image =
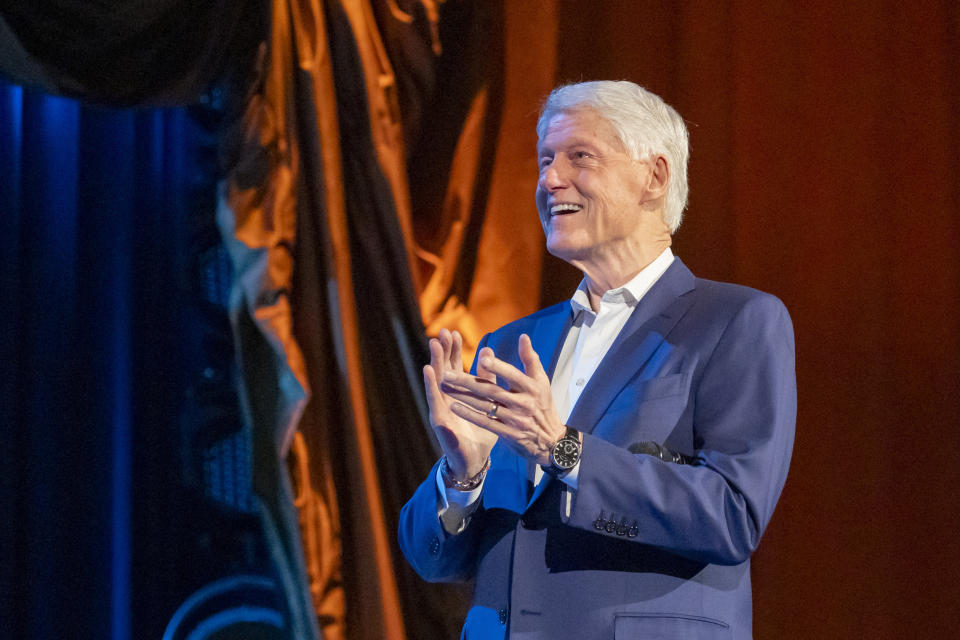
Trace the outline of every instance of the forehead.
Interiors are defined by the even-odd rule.
[[[550,116],[542,138],[538,140],[538,149],[552,149],[579,144],[591,145],[614,150],[623,150],[623,146],[613,126],[595,110],[590,108],[557,112]]]

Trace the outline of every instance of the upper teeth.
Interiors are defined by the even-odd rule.
[[[552,215],[569,211],[577,211],[582,208],[580,205],[568,203],[562,203],[551,206],[550,211]]]

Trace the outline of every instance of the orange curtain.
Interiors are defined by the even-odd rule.
[[[246,359],[245,397],[260,431],[273,432],[277,452],[289,461],[313,603],[325,638],[395,638],[455,635],[465,608],[465,592],[422,585],[399,555],[395,539],[398,510],[436,457],[425,421],[418,369],[426,357],[424,325],[459,327],[474,344],[499,307],[499,319],[534,310],[538,302],[540,249],[536,218],[515,216],[510,233],[487,236],[486,215],[505,222],[514,216],[515,185],[508,179],[514,153],[532,167],[532,112],[525,105],[550,89],[552,46],[545,40],[543,66],[503,69],[504,49],[517,49],[533,35],[532,14],[504,21],[503,7],[496,3],[482,4],[323,2],[274,2],[262,80],[255,88],[238,134],[236,168],[226,185],[222,224],[238,267],[236,305],[238,326],[250,318],[262,336],[240,334],[269,348],[240,344],[241,359]],[[496,270],[513,258],[526,267],[512,278],[522,298],[481,290],[482,312],[470,312],[473,272]],[[526,144],[518,144],[507,126],[528,131]],[[266,164],[266,171],[254,179],[246,172]],[[404,60],[402,78],[395,73],[393,60]],[[519,92],[516,101],[507,100],[504,86]],[[495,157],[505,167],[490,174]],[[395,394],[388,386],[402,380]]]

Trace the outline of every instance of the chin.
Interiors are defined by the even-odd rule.
[[[575,260],[582,259],[586,252],[585,248],[569,241],[569,239],[553,239],[548,237],[546,245],[548,253],[571,264]]]

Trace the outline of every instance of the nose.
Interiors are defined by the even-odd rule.
[[[541,170],[540,174],[539,183],[540,188],[545,191],[552,192],[568,186],[568,180],[561,168],[556,159]]]

